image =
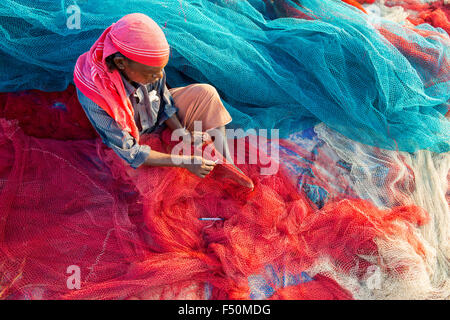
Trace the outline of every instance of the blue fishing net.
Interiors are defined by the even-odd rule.
[[[87,51],[107,26],[129,13],[138,12],[147,14],[163,28],[172,50],[170,61],[166,69],[168,84],[173,88],[197,82],[209,83],[216,87],[233,118],[232,126],[236,128],[280,129],[280,138],[322,122],[350,138],[367,144],[384,148],[412,152],[422,148],[441,153],[450,150],[450,124],[444,116],[448,109],[450,94],[449,61],[449,37],[443,30],[424,25],[418,27],[421,32],[382,20],[375,26],[362,11],[336,0],[274,1],[193,0],[77,1],[57,1],[4,0],[0,4],[0,91],[15,91],[27,89],[50,91],[64,90],[72,81],[74,65],[78,56]]]

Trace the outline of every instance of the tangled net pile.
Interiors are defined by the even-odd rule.
[[[80,1],[82,27],[78,30],[66,28],[67,11],[44,2],[6,1],[0,5],[1,56],[0,101],[0,299],[448,299],[450,295],[449,149],[450,131],[448,118],[450,89],[449,56],[450,39],[441,21],[426,18],[423,12],[449,11],[442,1],[421,3],[422,7],[411,7],[419,1],[215,1],[125,1],[119,8],[106,0],[104,9]],[[171,88],[201,81],[214,85],[233,117],[233,128],[281,129],[281,138],[248,135],[228,141],[245,145],[246,154],[259,153],[258,164],[237,164],[255,182],[253,193],[221,176],[216,169],[203,180],[180,168],[149,167],[131,168],[102,143],[84,115],[70,81],[77,56],[86,51],[104,29],[128,12],[145,12],[162,26],[174,53],[165,71]],[[149,134],[141,138],[155,150],[169,152],[174,146],[168,128],[161,135]],[[81,283],[79,290],[68,287],[68,267],[80,267]],[[263,175],[267,157],[278,163],[280,168],[274,175]],[[279,160],[267,150],[279,145]],[[201,221],[213,217],[221,217],[221,221]]]

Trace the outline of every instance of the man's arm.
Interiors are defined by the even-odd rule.
[[[184,128],[181,123],[176,113],[175,112],[172,116],[165,121],[166,125],[173,131],[177,129],[184,129]]]
[[[143,164],[151,166],[165,166],[182,167],[187,169],[194,174],[203,178],[213,169],[215,163],[209,160],[201,159],[200,164],[193,163],[193,157],[185,156],[173,155],[158,152],[152,149],[147,145],[139,145],[134,138],[127,132],[122,130],[113,118],[108,115],[101,107],[85,96],[77,89],[79,101],[85,111],[88,118],[106,145],[112,149],[123,159],[131,165],[135,169]],[[185,161],[177,161],[178,164],[172,162],[173,157],[178,158]]]
[[[92,125],[99,134],[106,145],[115,151],[116,154],[128,163],[135,169],[144,163],[150,153],[151,148],[147,145],[139,145],[131,134],[121,129],[114,119],[110,116],[99,106],[77,89],[78,99]]]
[[[166,74],[164,70],[163,74],[162,83],[161,81],[162,87],[160,94],[162,98],[162,103],[161,107],[164,108],[164,114],[162,118],[162,122],[163,122],[173,131],[177,129],[182,129],[186,135],[190,133],[186,130],[185,130],[177,114],[178,108],[175,106],[173,98],[166,84]]]
[[[161,102],[161,106],[159,107],[163,108],[163,111],[161,119],[159,121],[158,125],[161,125],[163,123],[167,123],[166,121],[171,118],[177,113],[178,109],[175,105],[174,102],[173,98],[166,84],[166,75],[164,70],[163,72],[163,77],[161,81],[161,86],[160,91],[159,93],[162,101]],[[179,128],[177,127],[175,128],[169,127],[173,130]]]

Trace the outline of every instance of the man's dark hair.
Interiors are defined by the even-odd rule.
[[[118,69],[114,61],[114,58],[117,57],[122,57],[127,60],[130,61],[131,61],[130,59],[126,57],[122,54],[119,52],[115,52],[117,53],[112,54],[105,58],[105,62],[109,70],[109,72],[113,72],[116,69]]]

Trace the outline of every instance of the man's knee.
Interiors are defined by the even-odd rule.
[[[205,83],[197,83],[193,89],[193,90],[197,91],[199,95],[207,97],[214,97],[219,98],[219,95],[215,87],[209,84]]]

